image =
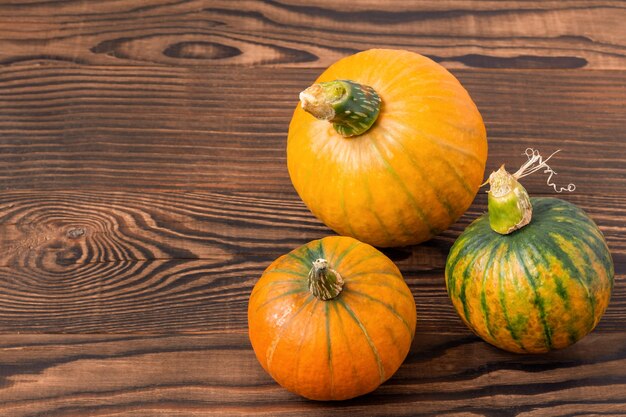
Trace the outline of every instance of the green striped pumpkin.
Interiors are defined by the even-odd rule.
[[[452,247],[447,261],[445,274],[448,293],[457,312],[470,329],[486,341],[500,348],[514,352],[541,353],[571,345],[592,331],[607,308],[613,285],[614,267],[604,237],[594,222],[578,207],[561,199],[551,198],[531,198],[532,218],[529,224],[509,234],[499,234],[491,229],[488,213],[474,221],[462,234]]]

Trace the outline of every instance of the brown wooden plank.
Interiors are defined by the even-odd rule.
[[[260,193],[161,193],[75,191],[71,192],[4,192],[0,197],[0,305],[0,332],[206,332],[247,328],[247,300],[253,285],[266,267],[276,258],[304,243],[332,233],[311,215],[295,195],[264,195]],[[445,261],[452,242],[469,223],[486,210],[485,194],[481,193],[467,214],[449,230],[431,241],[421,245],[384,251],[399,265],[416,299],[420,329],[465,332],[465,327],[454,311],[448,299],[443,278]],[[606,236],[616,264],[616,283],[611,304],[599,328],[603,332],[622,331],[626,308],[626,230],[623,215],[626,196],[620,195],[602,197],[573,194],[564,197],[584,208],[598,223]]]
[[[341,57],[356,51],[376,47],[409,49],[428,55],[450,67],[511,68],[574,68],[625,69],[626,7],[619,1],[460,1],[385,1],[339,2],[328,0],[311,3],[303,0],[275,1],[235,1],[225,0],[193,1],[149,0],[87,3],[67,0],[62,2],[3,2],[0,6],[0,63],[8,64],[35,61],[62,61],[103,65],[156,64],[172,66],[253,65],[324,67]]]
[[[360,398],[340,403],[306,401],[282,389],[262,369],[256,360],[246,335],[242,333],[190,336],[143,335],[22,335],[0,336],[0,414],[8,416],[182,416],[229,415],[297,416],[341,415],[362,416],[478,415],[564,416],[593,413],[619,415],[626,406],[626,332],[611,334],[594,333],[568,349],[538,356],[510,354],[496,349],[468,334],[462,335],[417,333],[408,357],[395,376],[373,393]]]
[[[250,189],[292,193],[285,162],[286,134],[298,93],[316,78],[319,69],[240,69],[234,72],[231,68],[90,67],[62,65],[40,66],[31,65],[0,68],[0,179],[0,189],[136,189],[237,191]],[[622,132],[625,121],[626,72],[608,71],[579,72],[565,71],[460,70],[455,72],[476,101],[486,122],[490,142],[488,172],[503,163],[515,167],[524,161],[522,154],[526,147],[535,147],[546,153],[559,148],[564,151],[553,160],[553,166],[563,183],[576,182],[579,192],[586,194],[620,192],[626,188],[626,145]],[[538,175],[526,179],[525,183],[532,192],[546,192],[545,178]]]
[[[626,408],[626,224],[622,208],[626,205],[625,74],[626,64],[626,5],[617,0],[509,1],[422,0],[418,2],[366,0],[355,2],[284,0],[118,0],[109,2],[10,0],[0,2],[0,416],[184,416],[229,415],[302,416],[325,415],[375,416],[379,415],[522,416],[624,415]],[[417,335],[405,364],[394,377],[372,395],[338,404],[308,402],[278,387],[257,363],[246,335],[247,300],[254,283],[271,260],[305,242],[331,233],[300,202],[288,179],[284,153],[286,133],[298,92],[312,82],[323,68],[343,56],[372,47],[403,48],[426,54],[454,71],[473,96],[486,120],[490,141],[488,172],[506,161],[508,168],[521,164],[526,146],[548,153],[562,148],[552,165],[558,173],[557,184],[577,183],[577,193],[562,196],[586,209],[604,231],[616,262],[616,284],[609,309],[594,333],[566,350],[538,356],[520,356],[497,350],[472,335],[453,310],[446,293],[442,270],[451,244],[465,226],[486,209],[483,192],[463,219],[442,235],[422,245],[385,251],[402,270],[417,302]],[[552,195],[542,175],[523,180],[533,195]]]

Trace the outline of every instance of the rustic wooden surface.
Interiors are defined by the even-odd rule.
[[[349,3],[335,0],[197,1],[156,0],[99,2],[66,0],[0,1],[0,416],[38,416],[369,415],[534,416],[626,415],[626,39],[626,4],[622,1],[364,1]],[[615,292],[605,317],[590,336],[568,349],[539,356],[522,356],[499,351],[474,337],[455,314],[445,292],[443,268],[448,249],[461,230],[487,206],[482,192],[463,219],[442,235],[423,245],[386,251],[401,269],[417,301],[418,329],[409,357],[394,377],[372,394],[343,403],[313,403],[279,388],[256,362],[246,335],[246,300],[261,271],[276,257],[305,242],[331,233],[301,204],[290,183],[285,164],[286,131],[299,92],[335,59],[372,47],[403,48],[426,54],[449,68],[467,88],[484,116],[489,136],[489,171],[503,162],[518,166],[528,145],[547,152],[562,148],[553,165],[560,181],[577,183],[577,192],[563,197],[583,207],[599,223],[613,253],[616,270]],[[539,175],[524,182],[533,195],[551,194]]]

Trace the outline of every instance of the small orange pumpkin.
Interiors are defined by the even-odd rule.
[[[414,299],[400,272],[391,260],[371,246],[348,237],[328,237],[308,243],[279,258],[268,267],[252,291],[248,308],[249,336],[256,355],[263,368],[284,388],[308,398],[318,400],[340,400],[352,398],[372,391],[395,373],[407,355],[414,335],[416,323],[416,311]]]
[[[486,131],[480,113],[465,89],[446,69],[426,57],[407,51],[374,49],[359,53],[341,60],[330,66],[318,79],[314,85],[301,93],[301,103],[295,110],[289,129],[287,151],[288,170],[295,189],[313,214],[338,233],[381,247],[398,246],[422,242],[445,230],[465,212],[473,200],[482,181],[487,155]]]

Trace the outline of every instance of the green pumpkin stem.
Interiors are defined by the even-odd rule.
[[[488,193],[488,211],[490,226],[496,232],[502,234],[508,234],[523,227],[531,221],[532,215],[532,206],[527,191],[517,180],[541,170],[548,175],[546,182],[555,192],[560,193],[564,191],[571,192],[577,188],[572,182],[565,187],[558,186],[551,180],[556,173],[547,163],[559,150],[555,151],[551,155],[544,159],[538,151],[532,148],[527,148],[524,153],[528,160],[515,173],[511,174],[506,171],[503,164],[499,170],[492,173],[487,181],[491,187]]]
[[[381,100],[375,90],[371,87],[347,80],[335,80],[335,81],[316,83],[300,93],[300,100],[302,108],[320,120],[327,120],[332,123],[335,130],[344,137],[351,137],[365,133],[374,123],[379,115]]]
[[[344,282],[340,274],[328,266],[328,262],[324,259],[320,258],[313,262],[313,266],[308,275],[308,285],[311,293],[320,300],[325,301],[332,299],[339,295],[343,288]]]
[[[503,164],[498,171],[493,172],[490,176],[488,181],[491,187],[488,193],[488,208],[489,222],[492,229],[496,232],[502,234],[508,234],[523,227],[531,221],[532,215],[532,207],[528,193],[525,189],[517,180],[514,176],[505,170]]]

